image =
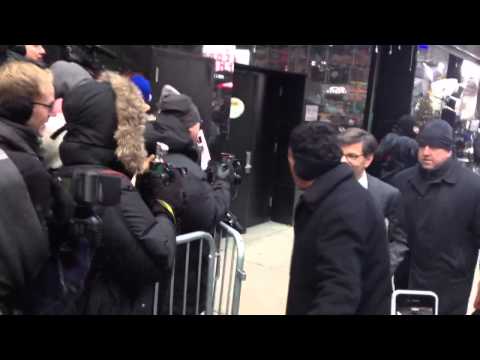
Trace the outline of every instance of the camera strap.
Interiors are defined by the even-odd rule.
[[[175,216],[174,211],[170,204],[169,204],[163,200],[157,200],[157,201],[162,207],[166,209],[168,213],[171,217],[173,221],[173,222],[176,226],[176,220]]]

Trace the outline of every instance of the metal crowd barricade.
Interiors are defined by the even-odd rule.
[[[240,234],[236,230],[221,221],[215,232],[215,241],[217,248],[217,256],[215,278],[213,293],[214,299],[214,314],[223,315],[238,315],[239,309],[242,283],[246,278],[246,274],[244,270],[245,251],[243,239]],[[227,287],[224,286],[228,283]]]
[[[198,231],[177,236],[176,240],[177,246],[177,258],[182,249],[181,245],[185,245],[185,264],[180,267],[184,269],[182,293],[179,300],[179,292],[174,292],[176,282],[183,279],[176,279],[176,259],[174,263],[168,291],[168,315],[176,314],[187,315],[196,315],[200,314],[211,315],[215,314],[226,315],[238,315],[239,309],[242,281],[246,278],[244,270],[244,259],[245,255],[243,239],[239,233],[222,221],[216,228],[213,238],[210,233]],[[158,315],[162,306],[159,302],[159,294],[167,289],[160,289],[160,285],[156,282],[154,294],[153,314]],[[204,257],[204,246],[207,246],[208,260],[206,289],[202,282]],[[198,253],[194,252],[193,256],[197,257],[198,263],[195,270],[190,267],[191,259],[191,246],[198,241]],[[196,286],[193,292],[189,284],[189,277],[192,273],[196,279]],[[195,300],[194,311],[191,304],[193,299]],[[228,287],[224,286],[228,279]],[[221,306],[226,302],[226,307]]]

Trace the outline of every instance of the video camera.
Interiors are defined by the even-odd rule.
[[[160,176],[161,182],[164,187],[168,186],[174,179],[175,174],[173,166],[167,162],[165,158],[168,153],[169,149],[168,145],[157,141],[156,146],[156,156],[152,164],[151,169],[152,172]]]
[[[221,153],[219,161],[213,161],[210,165],[207,170],[207,177],[210,183],[215,182],[216,178],[216,170],[218,167],[223,168],[231,168],[232,174],[231,179],[231,186],[237,187],[241,184],[243,177],[243,169],[241,163],[233,154],[227,153]]]
[[[231,177],[230,175],[232,190],[232,200],[236,198],[238,194],[238,188],[241,183],[243,179],[243,168],[241,163],[233,154],[227,153],[221,153],[219,161],[214,162],[208,167],[207,172],[207,177],[210,183],[215,182],[216,178],[216,171],[218,167],[223,168],[230,168],[232,172]],[[231,211],[227,211],[227,212],[222,220],[228,225],[243,234],[247,231],[240,223],[235,215]]]
[[[96,248],[101,244],[102,229],[102,221],[98,213],[98,208],[116,205],[120,202],[121,190],[121,179],[117,176],[103,174],[96,170],[76,169],[73,173],[71,177],[59,175],[64,188],[71,197],[70,201],[74,202],[72,213],[69,222],[69,234],[71,238],[76,240],[85,239]],[[68,247],[70,244],[64,244]]]

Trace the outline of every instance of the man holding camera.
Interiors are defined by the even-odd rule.
[[[233,179],[233,168],[224,166],[215,171],[213,184],[208,183],[207,174],[200,168],[200,153],[196,142],[202,120],[197,108],[190,97],[172,91],[173,87],[166,85],[163,90],[158,106],[160,110],[155,121],[146,124],[145,137],[146,148],[149,154],[155,154],[157,141],[166,144],[169,150],[165,160],[174,167],[186,169],[187,173],[183,180],[187,198],[185,208],[181,210],[178,229],[179,233],[184,233],[194,231],[212,231],[229,209],[231,198],[230,190]]]
[[[158,106],[160,110],[155,121],[147,123],[145,132],[146,148],[149,154],[156,154],[157,141],[165,144],[170,148],[164,160],[175,169],[183,169],[184,175],[177,174],[181,181],[186,196],[184,206],[180,209],[175,209],[177,215],[177,233],[183,233],[198,231],[212,232],[217,224],[221,221],[229,209],[231,198],[231,188],[234,181],[234,170],[231,163],[225,162],[212,168],[213,182],[210,183],[207,174],[200,168],[200,153],[196,143],[201,122],[199,111],[190,97],[179,93],[169,85],[163,88]],[[165,186],[161,178],[156,179],[151,172],[139,180],[138,186],[146,202],[152,205],[152,190],[157,189],[167,201],[170,196],[169,186]],[[191,245],[191,253],[189,277],[189,293],[195,293],[194,285],[197,281],[197,272],[199,257],[198,243]],[[185,264],[185,246],[180,246],[177,250],[175,275],[177,279],[183,279]],[[206,291],[208,246],[203,246],[202,291]],[[182,281],[175,281],[175,299],[182,299],[183,295]],[[187,300],[188,307],[187,314],[194,313],[194,296]],[[180,304],[174,304],[174,313],[181,313]]]

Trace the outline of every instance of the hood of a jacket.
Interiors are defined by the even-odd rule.
[[[186,129],[188,129],[198,123],[202,123],[202,120],[199,111],[197,107],[189,96],[182,94],[175,93],[173,90],[168,90],[167,86],[164,87],[161,96],[157,106],[161,113],[165,113],[175,115],[179,119]]]
[[[306,190],[302,196],[305,202],[311,209],[315,209],[317,204],[327,197],[337,186],[345,181],[350,179],[354,179],[352,169],[348,165],[341,163],[321,176],[316,179],[310,187]]]
[[[92,76],[82,67],[75,63],[61,60],[52,64],[50,68],[53,74],[55,94],[55,98],[62,98],[72,89],[76,86],[81,84],[89,80],[92,80]]]
[[[198,161],[198,155],[197,148],[190,136],[190,135],[178,117],[173,114],[165,113],[162,112],[157,115],[157,119],[155,121],[147,123],[145,131],[145,143],[148,154],[156,154],[156,143],[161,142],[169,145],[169,153],[179,153],[188,157],[194,161]]]
[[[143,136],[145,119],[145,105],[138,89],[127,78],[112,72],[105,72],[99,77],[99,81],[92,80],[79,85],[70,91],[65,97],[63,106],[65,119],[67,124],[67,133],[60,148],[61,159],[64,165],[94,164],[114,167],[118,161],[122,164],[126,171],[132,174],[143,171],[143,165],[146,155]]]

